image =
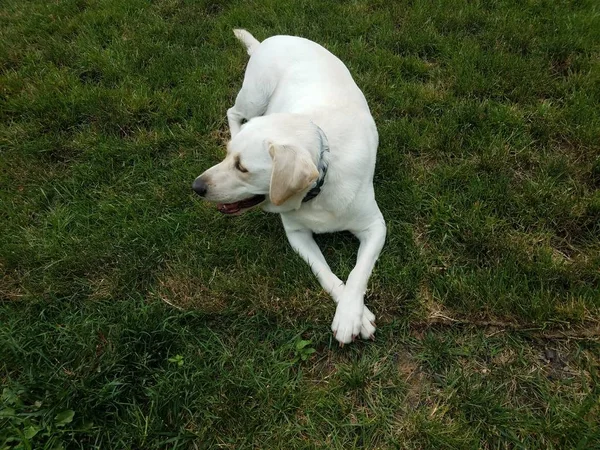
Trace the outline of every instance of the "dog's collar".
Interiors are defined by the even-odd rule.
[[[326,153],[329,153],[329,147],[327,138],[325,134],[322,129],[315,124],[319,134],[320,143],[320,147],[319,160],[317,164],[317,168],[319,172],[319,176],[312,188],[307,192],[302,201],[303,203],[311,200],[319,194],[324,183],[327,172],[328,166],[328,158],[326,157]]]

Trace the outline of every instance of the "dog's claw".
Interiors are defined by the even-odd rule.
[[[344,343],[342,342],[340,342],[339,345],[340,348],[343,348],[344,347]]]
[[[374,327],[376,327],[376,325],[375,321],[370,321],[371,325]]]
[[[356,339],[358,335],[357,334],[353,334],[352,337],[352,338],[353,343]]]
[[[375,341],[375,335],[373,334],[371,334],[369,338],[370,340]]]

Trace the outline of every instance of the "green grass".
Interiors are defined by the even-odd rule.
[[[600,8],[595,1],[403,2],[229,1],[5,1],[0,11],[0,377],[4,390],[0,407],[0,448],[415,448],[600,448],[600,113]],[[338,348],[328,329],[335,309],[306,266],[288,247],[277,216],[254,211],[238,218],[224,217],[194,197],[189,185],[196,175],[220,159],[228,131],[224,114],[240,87],[247,57],[230,29],[244,26],[259,39],[282,33],[301,35],[325,45],[346,63],[368,99],[380,133],[375,192],[389,228],[387,243],[373,275],[367,301],[380,320],[376,341]],[[351,271],[357,246],[350,234],[317,237],[335,272],[343,278]],[[303,339],[315,350],[304,362],[295,345]]]

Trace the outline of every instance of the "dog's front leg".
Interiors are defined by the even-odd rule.
[[[364,306],[364,296],[371,273],[385,241],[386,233],[386,228],[383,217],[379,216],[377,220],[364,229],[351,231],[361,240],[356,265],[349,275],[342,299],[338,303],[332,326],[334,334],[340,345],[351,342],[360,333],[363,338],[372,338],[375,331],[374,323],[371,323],[374,317]],[[372,316],[372,320],[366,323],[364,319],[366,314]]]
[[[286,228],[286,234],[292,247],[311,268],[324,290],[330,294],[336,304],[344,297],[345,285],[331,270],[327,263],[310,230],[296,230],[292,231]],[[375,330],[374,324],[375,316],[364,306],[361,319],[360,334],[366,339],[372,337]]]
[[[286,234],[291,246],[311,268],[324,290],[330,294],[336,303],[341,299],[344,289],[344,284],[331,270],[327,263],[310,230],[297,230],[291,231],[286,229]]]

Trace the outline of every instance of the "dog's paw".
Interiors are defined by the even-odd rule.
[[[361,326],[360,334],[363,339],[369,339],[374,340],[374,334],[376,329],[375,322],[375,315],[365,306],[363,310]]]
[[[338,341],[342,347],[344,344],[352,342],[361,332],[363,320],[363,314],[364,306],[360,305],[355,306],[347,303],[339,303],[333,320],[331,328],[337,341]]]

